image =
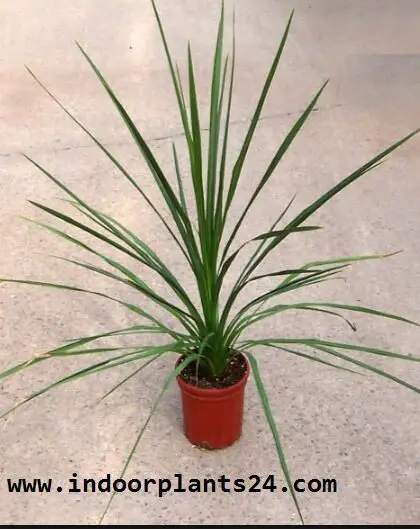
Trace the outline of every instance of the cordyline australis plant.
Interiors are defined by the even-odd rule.
[[[174,172],[178,185],[174,188],[141,134],[108,83],[85,51],[79,47],[115,106],[149,168],[171,215],[171,223],[167,221],[138,183],[102,143],[28,70],[39,84],[67,114],[93,141],[150,206],[179,248],[194,275],[200,302],[195,305],[186,289],[154,250],[114,218],[95,209],[30,157],[25,157],[71,198],[70,202],[86,219],[85,223],[40,203],[30,201],[33,205],[82,233],[86,233],[157,273],[179,300],[175,303],[168,302],[164,293],[158,293],[135,272],[75,237],[42,222],[38,224],[98,258],[107,268],[71,259],[74,264],[127,285],[153,301],[176,319],[178,327],[169,327],[142,307],[99,292],[62,284],[16,279],[0,279],[5,282],[43,286],[87,293],[117,302],[140,317],[142,322],[133,326],[70,341],[63,346],[34,357],[0,374],[1,379],[51,358],[120,351],[119,355],[101,361],[59,380],[32,394],[13,409],[64,383],[128,363],[147,359],[128,377],[111,390],[107,395],[163,354],[176,353],[181,356],[181,361],[167,379],[129,454],[121,475],[124,475],[139,441],[168,385],[193,361],[208,378],[217,377],[225,370],[232,355],[242,353],[248,358],[267,419],[272,432],[283,473],[302,521],[282,446],[256,360],[249,350],[264,346],[340,369],[347,369],[327,360],[337,359],[385,377],[418,393],[419,389],[368,362],[348,356],[347,351],[413,361],[420,359],[371,347],[304,337],[293,339],[277,337],[241,340],[242,333],[255,323],[285,311],[295,310],[316,311],[342,318],[349,323],[338,311],[351,311],[418,324],[402,317],[361,306],[322,302],[279,304],[277,300],[281,294],[329,280],[356,262],[387,257],[391,255],[369,255],[328,259],[304,264],[296,268],[258,275],[257,268],[291,234],[318,229],[304,222],[341,191],[380,164],[386,156],[409,140],[419,129],[401,139],[345,178],[298,214],[294,219],[278,229],[292,202],[283,209],[268,231],[235,248],[236,235],[252,205],[275,172],[277,166],[310,115],[326,85],[322,86],[281,143],[236,222],[232,226],[229,217],[248,152],[289,33],[293,12],[290,17],[268,74],[242,146],[231,171],[226,164],[228,150],[235,66],[235,36],[231,56],[223,57],[224,9],[222,4],[213,64],[207,156],[205,160],[191,49],[188,45],[188,86],[182,84],[178,68],[172,59],[156,4],[151,0],[169,66],[187,144],[194,201],[187,206],[177,152],[173,145]],[[168,336],[168,343],[157,346],[141,346],[130,348],[84,348],[102,338],[128,334],[160,334]],[[255,250],[248,259],[222,305],[220,297],[224,280],[238,254],[246,244],[255,244]],[[275,286],[234,311],[234,306],[240,293],[255,281],[269,277],[276,279]],[[323,358],[312,353],[325,353]]]

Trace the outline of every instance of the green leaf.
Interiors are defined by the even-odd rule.
[[[52,288],[67,290],[77,292],[86,293],[102,297],[116,302],[133,312],[154,321],[154,319],[145,311],[133,304],[124,302],[124,301],[118,299],[100,292],[62,284],[28,280],[9,279],[5,278],[0,278],[0,283],[4,282],[7,283],[13,283]]]
[[[275,272],[268,273],[252,277],[245,282],[244,286],[252,282],[265,278],[273,277],[277,277],[285,275],[298,277],[299,275],[306,274],[317,276],[324,272],[324,270],[319,270],[315,268],[311,269],[301,268],[303,269],[296,269],[282,270]],[[333,270],[343,270],[346,268],[344,267],[336,267],[328,269],[325,269],[325,272]],[[279,286],[285,287],[287,283],[283,282]],[[297,281],[294,281],[293,284],[297,284]]]
[[[26,65],[25,67],[34,80],[67,115],[75,123],[81,128],[109,159],[140,194],[158,217],[186,258],[187,262],[191,263],[189,258],[175,233],[167,223],[164,218],[147,195],[141,188],[134,179],[121,164],[101,142],[78,120],[62,103],[55,95],[51,93],[48,89],[30,69]]]
[[[223,225],[224,225],[238,185],[243,166],[256,129],[268,94],[287,40],[293,17],[295,11],[292,11],[287,24],[271,67],[268,74],[264,85],[255,111],[253,116],[245,139],[239,155],[234,166],[226,200]]]
[[[143,156],[171,212],[174,219],[177,223],[181,220],[188,226],[189,221],[171,187],[153,154],[132,120],[101,73],[92,60],[79,43],[76,43],[81,52],[105,89],[115,106]]]
[[[233,254],[228,257],[221,267],[218,281],[220,287],[223,279],[233,262],[233,261],[242,249],[249,244],[260,240],[264,242],[271,238],[278,237],[280,233],[286,236],[292,233],[310,231],[321,229],[320,227],[312,226],[305,226],[303,227],[299,227],[295,229],[287,230],[274,231],[272,230],[266,233],[261,234],[241,244],[241,245]],[[258,249],[251,258],[248,264],[252,261],[258,251]],[[234,292],[236,286],[240,284],[239,278],[233,289]],[[240,277],[245,273],[243,271]],[[283,212],[281,216],[282,217],[284,212]]]
[[[332,363],[317,357],[309,355],[300,351],[293,350],[289,348],[278,346],[272,344],[267,346],[269,347],[284,351],[303,358],[320,363],[329,367],[333,367],[333,368],[349,372],[358,375],[362,376],[362,374],[358,372]]]
[[[120,328],[115,330],[100,334],[83,337],[74,338],[65,340],[66,343],[83,341],[86,340],[90,341],[115,336],[122,336],[127,334],[148,333],[155,334],[153,333],[167,334],[178,341],[182,340],[185,341],[192,338],[190,336],[171,329],[162,324],[157,320],[150,316],[150,320],[154,321],[155,325],[136,325],[124,328]]]
[[[208,166],[206,216],[208,220],[214,218],[214,203],[216,191],[216,181],[220,127],[220,113],[219,111],[220,97],[222,66],[223,35],[224,31],[224,5],[222,1],[221,12],[219,22],[213,66],[212,82],[210,98],[209,138]],[[208,226],[213,228],[213,222],[209,222]]]
[[[144,369],[157,360],[164,353],[162,353],[153,357],[138,368],[131,373],[131,374],[126,377],[123,378],[119,383],[114,386],[101,397],[97,403],[98,404],[108,397],[115,391],[118,389],[132,378],[142,371]]]
[[[331,277],[339,273],[345,266],[344,265],[335,267],[314,272],[303,278],[298,279],[286,285],[281,284],[273,289],[255,298],[241,308],[231,322],[230,326],[234,325],[239,318],[255,306],[278,295],[322,281]],[[246,287],[249,281],[247,281],[233,288],[222,313],[221,321],[224,325],[226,321],[235,301],[242,289]]]
[[[244,316],[236,322],[232,327],[230,336],[228,340],[230,344],[241,334],[252,325],[262,320],[288,310],[310,310],[327,314],[341,319],[355,332],[357,329],[353,323],[339,313],[315,307],[307,307],[302,304],[289,305],[279,304],[259,312],[253,313],[252,315]]]
[[[383,151],[368,162],[345,178],[340,182],[307,207],[286,226],[285,231],[299,226],[319,209],[328,202],[335,196],[362,176],[377,167],[385,157],[395,150],[400,147],[414,136],[420,132],[420,127]],[[284,236],[278,236],[256,260],[245,275],[245,279],[262,263],[265,258],[284,238]]]
[[[98,219],[105,218],[110,224],[118,227],[121,232],[116,234],[124,241],[129,244],[127,236],[134,242],[131,245],[139,254],[144,261],[146,265],[160,275],[164,281],[168,284],[193,315],[197,322],[201,321],[200,315],[187,293],[178,280],[156,253],[145,243],[133,233],[112,217],[106,214],[100,212],[92,209],[97,215]],[[191,268],[199,281],[199,271],[193,266]],[[185,254],[188,260],[190,258]],[[103,255],[95,252],[98,255]]]
[[[397,377],[394,376],[380,369],[370,365],[338,352],[328,347],[323,346],[319,345],[312,345],[312,347],[336,357],[340,358],[349,362],[357,366],[365,369],[379,375],[407,388],[417,393],[420,393],[420,388],[414,386]]]
[[[400,251],[396,251],[391,253],[385,254],[374,254],[358,256],[354,256],[331,259],[326,260],[314,261],[308,263],[301,267],[303,269],[313,268],[321,266],[329,265],[342,264],[351,264],[369,260],[374,260],[387,258],[395,255],[402,252]],[[283,284],[286,284],[295,279],[300,274],[296,273],[290,276],[283,281]]]
[[[144,348],[99,362],[88,367],[75,372],[70,375],[60,379],[53,383],[48,385],[41,389],[34,392],[12,408],[0,415],[0,419],[4,418],[12,412],[36,398],[59,386],[73,381],[80,378],[108,369],[113,368],[126,363],[169,352],[175,352],[179,345],[175,344],[145,348]]]
[[[120,474],[119,479],[123,478],[131,461],[133,456],[142,437],[161,400],[165,392],[171,383],[189,364],[197,359],[198,355],[192,354],[180,362],[167,378],[146,420],[137,437],[127,458],[121,473]],[[115,495],[114,491],[98,523],[98,525],[102,523],[107,513]]]
[[[311,284],[319,280],[320,278],[327,277],[334,275],[346,269],[346,265],[343,265],[320,270],[313,272],[305,276],[306,277],[299,278],[287,284],[281,284],[271,290],[260,296],[251,302],[253,305],[264,299],[270,299],[274,296],[283,293],[288,292],[297,288]],[[247,285],[250,280],[248,280],[239,288],[243,288]]]
[[[153,176],[177,226],[179,232],[187,249],[192,261],[196,263],[195,266],[199,267],[199,256],[195,238],[189,218],[186,214],[152,152],[130,117],[99,70],[81,46],[77,42],[77,45],[102,84],[118,111],[141,153]]]
[[[175,88],[179,91],[180,99],[181,116],[183,121],[184,131],[187,141],[189,148],[191,147],[192,143],[192,139],[191,134],[188,123],[188,116],[185,95],[184,97],[184,92],[180,72],[177,63],[175,66],[176,74],[174,82]],[[185,128],[184,117],[183,119],[184,114],[186,119],[186,130]]]
[[[284,230],[276,230],[265,233],[262,234],[252,239],[254,241],[259,240],[270,239],[275,237],[287,235],[290,233],[303,232],[308,231],[312,231],[322,229],[321,227],[317,226],[301,226],[303,227],[299,227],[289,230],[290,231]]]
[[[193,155],[193,169],[191,173],[196,202],[196,208],[199,225],[199,229],[203,232],[205,224],[205,211],[204,196],[203,179],[202,156],[202,145],[200,123],[196,88],[195,84],[194,69],[191,53],[190,45],[188,45],[188,63],[189,85],[191,121],[192,127],[192,142],[191,146]]]
[[[177,177],[178,187],[180,198],[180,202],[186,214],[187,216],[188,214],[188,210],[183,186],[181,173],[177,154],[176,148],[174,143],[172,143],[173,155],[176,175]]]
[[[142,262],[139,256],[97,231],[87,226],[68,216],[53,209],[31,200],[27,201],[34,206],[67,223],[89,234],[128,255],[134,259]]]
[[[368,353],[376,355],[416,362],[420,362],[420,357],[416,357],[412,356],[394,353],[386,350],[346,343],[321,340],[314,338],[302,338],[298,339],[292,338],[267,338],[269,339],[251,340],[247,340],[241,345],[257,345],[278,344],[299,344],[311,347],[330,347]]]
[[[153,251],[142,241],[132,233],[111,217],[103,214],[88,205],[44,168],[26,155],[23,156],[34,165],[58,186],[75,200],[79,210],[86,215],[85,209],[90,212],[89,218],[103,227],[121,240],[128,246],[135,250],[138,255],[134,254],[129,250],[95,230],[77,221],[72,218],[53,209],[33,201],[28,201],[33,205],[38,208],[81,230],[86,232],[103,241],[144,264],[158,273],[167,281],[167,276],[171,276],[172,282],[171,286],[173,287],[175,278],[170,273],[163,263]],[[128,239],[121,231],[116,229],[117,225],[124,232],[130,236]],[[162,275],[162,268],[166,271],[166,275]],[[177,288],[181,287],[178,282]]]
[[[420,324],[414,321],[391,313],[380,311],[367,307],[360,306],[356,305],[351,305],[334,303],[314,302],[309,303],[305,303],[292,305],[289,305],[290,308],[302,308],[321,307],[325,307],[334,308],[356,312],[366,313],[368,314],[395,320],[403,322],[417,326],[420,326]]]
[[[247,271],[248,268],[252,263],[256,257],[261,251],[268,241],[267,238],[266,240],[262,240],[252,255],[243,269],[236,283],[234,288],[239,285],[240,285],[243,277]],[[274,230],[284,217],[287,213],[296,198],[295,194],[280,214],[272,225],[269,231]],[[224,276],[229,268],[230,264],[226,262],[227,267],[223,267],[223,276],[221,270],[220,277],[221,277],[220,281],[222,281]],[[233,259],[237,254],[240,249],[231,256],[230,261],[233,261]],[[222,260],[223,263],[223,257]]]
[[[236,46],[235,23],[235,17],[233,13],[232,28],[232,57],[230,73],[230,79],[227,104],[225,120],[225,124],[219,171],[219,181],[216,207],[214,231],[216,235],[217,243],[217,251],[218,251],[220,244],[223,231],[223,203],[225,186],[226,166],[230,125],[230,120],[233,97],[234,76],[236,60]],[[222,102],[220,105],[220,112],[222,112]],[[222,88],[222,93],[225,91]]]
[[[327,80],[322,86],[290,131],[278,149],[274,157],[255,190],[236,224],[226,245],[225,252],[226,253],[231,245],[250,208],[258,196],[273,174],[278,165],[294,140],[302,128],[312,111],[325,88],[328,82]],[[285,238],[289,233],[282,233],[279,237]]]
[[[151,0],[154,13],[158,26],[164,48],[172,80],[176,95],[184,130],[189,148],[191,147],[191,135],[185,104],[185,100],[182,93],[182,86],[180,80],[178,80],[174,66],[161,19],[154,0]]]
[[[244,352],[250,363],[257,388],[267,420],[271,430],[276,446],[278,456],[285,479],[302,523],[303,525],[304,522],[300,508],[296,497],[286,459],[278,431],[272,413],[267,394],[259,372],[258,364],[254,356],[248,352]]]
[[[139,278],[132,274],[132,279],[125,279],[102,268],[92,265],[92,264],[62,257],[55,257],[57,258],[93,272],[108,277],[133,288],[154,301],[158,305],[165,309],[169,313],[173,315],[188,331],[194,335],[197,331],[193,324],[197,324],[193,317],[179,307],[171,303],[153,290]],[[117,268],[120,269],[120,268],[117,263]]]
[[[200,315],[188,295],[177,280],[170,271],[152,250],[148,246],[143,243],[145,248],[141,248],[142,242],[139,239],[137,243],[140,247],[141,251],[139,257],[110,240],[111,244],[147,266],[159,274],[172,289],[188,309],[192,317],[198,326],[202,325],[202,321]],[[79,246],[98,257],[130,278],[131,282],[126,284],[133,286],[134,282],[138,287],[146,290],[152,294],[152,299],[157,300],[154,296],[160,297],[147,286],[137,275],[133,273],[125,266],[95,250],[88,245],[69,235],[48,225],[29,219],[25,219],[46,229],[70,242]],[[108,243],[108,238],[103,236],[94,230],[56,211],[33,202],[34,205],[63,220],[78,227],[82,230],[87,232]],[[85,268],[98,272],[98,269],[93,270],[91,265],[82,264],[73,260],[59,258]],[[116,279],[116,276],[109,273],[101,269],[103,274]],[[167,302],[163,300],[163,306],[168,307]],[[136,236],[132,234],[133,237],[136,241]],[[123,281],[120,277],[118,281]],[[122,237],[124,241],[126,237]]]

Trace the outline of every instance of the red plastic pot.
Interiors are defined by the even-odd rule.
[[[250,373],[250,365],[245,357],[247,368],[243,378],[237,383],[229,387],[221,389],[206,389],[190,385],[178,375],[177,379],[181,392],[185,436],[195,445],[209,449],[220,449],[230,446],[240,438],[242,431],[245,387]]]

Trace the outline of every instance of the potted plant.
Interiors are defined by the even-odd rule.
[[[193,443],[208,448],[222,448],[235,442],[241,435],[244,393],[248,375],[252,373],[274,441],[283,473],[302,521],[285,456],[253,350],[261,346],[285,352],[340,369],[345,368],[334,363],[335,359],[385,377],[418,393],[419,389],[364,360],[348,355],[348,351],[418,362],[419,358],[361,345],[303,337],[298,340],[272,336],[262,339],[242,338],[245,331],[256,323],[286,311],[315,311],[341,318],[352,325],[340,312],[358,312],[419,325],[409,319],[363,306],[326,302],[303,302],[288,304],[278,302],[281,294],[329,280],[359,261],[386,258],[394,254],[328,258],[287,269],[258,274],[259,265],[290,235],[320,229],[305,222],[337,194],[383,162],[384,158],[415,135],[417,130],[402,138],[346,177],[288,222],[283,222],[293,201],[283,209],[269,229],[239,246],[234,247],[238,232],[249,211],[312,112],[326,85],[319,90],[281,143],[236,222],[230,222],[231,208],[252,141],[273,79],[289,34],[293,13],[289,19],[264,85],[242,146],[231,169],[227,165],[235,66],[235,38],[233,34],[232,56],[223,58],[224,10],[222,5],[215,49],[210,96],[211,105],[206,161],[191,50],[188,46],[188,80],[185,86],[172,58],[155,2],[151,0],[166,55],[179,108],[190,163],[189,174],[193,190],[193,203],[187,203],[177,150],[173,145],[175,187],[162,169],[144,138],[91,58],[79,47],[115,106],[145,161],[161,193],[171,217],[169,223],[139,184],[105,146],[29,71],[32,76],[73,121],[77,123],[142,197],[157,216],[178,247],[194,277],[199,296],[199,303],[194,303],[188,289],[166,265],[157,252],[116,219],[100,211],[80,197],[33,159],[25,157],[65,193],[83,221],[45,205],[30,201],[34,206],[75,230],[73,236],[46,223],[37,224],[94,256],[102,265],[71,260],[74,265],[129,286],[137,293],[153,301],[177,322],[173,327],[141,306],[98,292],[69,285],[22,279],[0,279],[4,283],[19,283],[86,293],[116,302],[138,316],[139,324],[73,340],[59,347],[34,357],[1,373],[3,379],[51,358],[115,352],[115,348],[95,347],[94,342],[104,338],[134,334],[167,336],[167,344],[121,348],[120,353],[58,380],[34,393],[1,417],[42,394],[64,383],[131,362],[137,366],[132,376],[149,366],[159,357],[175,352],[177,360],[133,446],[122,471],[123,476],[134,452],[167,387],[176,379],[181,390],[185,433]],[[244,247],[249,245],[253,251],[222,304],[221,294],[227,274]],[[84,233],[131,258],[139,269],[132,270],[79,238]],[[237,309],[238,296],[247,288],[252,292],[253,282],[270,277],[274,282],[271,288]],[[165,291],[159,293],[141,278],[141,267],[154,271],[177,298],[177,303],[168,300]]]

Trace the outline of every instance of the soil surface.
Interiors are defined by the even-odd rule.
[[[224,372],[219,377],[213,378],[206,377],[199,368],[197,378],[197,367],[195,362],[193,362],[184,369],[180,376],[184,381],[193,386],[208,389],[222,389],[233,385],[240,381],[246,372],[247,366],[245,359],[241,354],[237,354],[230,359]]]

